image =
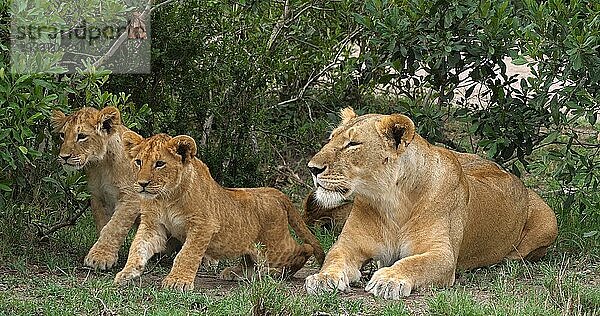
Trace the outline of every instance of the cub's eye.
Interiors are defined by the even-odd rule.
[[[162,167],[167,163],[163,161],[158,160],[160,161],[156,161],[155,166],[155,168],[160,168]]]
[[[135,159],[134,162],[138,167],[140,167],[142,163],[143,162],[139,159]]]
[[[64,138],[65,134],[62,132],[60,132],[59,135],[60,139],[63,140],[64,140]]]
[[[87,139],[88,137],[88,135],[82,133],[78,133],[80,134],[77,134],[77,141],[82,141]]]
[[[346,149],[352,147],[358,146],[362,144],[361,142],[351,141],[343,148]]]

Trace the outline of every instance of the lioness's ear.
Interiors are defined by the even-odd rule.
[[[352,107],[346,107],[340,111],[340,116],[342,120],[342,124],[346,124],[348,122],[352,119],[357,117],[357,115],[354,111]]]
[[[119,110],[116,107],[110,106],[106,107],[99,111],[98,118],[97,129],[99,133],[103,133],[110,136],[114,131],[114,126],[121,124],[121,119]]]
[[[408,146],[413,139],[415,134],[415,127],[413,121],[405,115],[397,114],[393,114],[384,117],[377,125],[378,130],[382,136],[389,140],[393,145],[396,150],[400,147],[400,145]]]
[[[56,132],[60,131],[66,122],[66,116],[62,111],[55,109],[52,112],[51,120],[51,124],[53,128],[53,131]]]
[[[196,145],[195,141],[192,137],[185,135],[179,135],[169,140],[168,147],[169,151],[174,155],[180,157],[183,163],[185,164],[191,161],[195,157],[196,153]]]
[[[132,159],[137,155],[137,150],[134,150],[134,147],[141,143],[144,139],[143,137],[136,133],[132,131],[127,131],[122,135],[123,145],[126,153],[129,158]]]

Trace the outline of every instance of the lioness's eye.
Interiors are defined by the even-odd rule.
[[[163,161],[159,161],[161,160],[157,161],[156,160],[155,167],[155,168],[159,168],[163,167],[166,163]]]
[[[65,140],[64,139],[65,134],[62,132],[58,134],[60,135],[59,136],[61,140]]]
[[[140,159],[135,159],[134,161],[135,163],[138,167],[141,166],[142,162]]]
[[[88,135],[81,133],[80,132],[77,136],[77,140],[80,141],[84,140],[88,138]]]
[[[350,141],[344,148],[348,148],[357,146],[362,144],[362,143],[354,141]]]

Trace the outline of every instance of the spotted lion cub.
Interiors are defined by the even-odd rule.
[[[141,222],[130,249],[128,260],[123,270],[116,275],[114,282],[120,285],[141,274],[148,259],[165,248],[166,238],[169,233],[185,243],[176,257],[171,271],[163,281],[163,287],[184,291],[193,289],[195,276],[203,255],[214,259],[244,257],[239,267],[224,270],[221,275],[226,279],[233,279],[253,273],[256,262],[265,262],[269,272],[290,276],[302,267],[313,252],[319,264],[323,262],[324,253],[318,241],[310,232],[286,195],[273,188],[228,189],[222,187],[213,180],[206,165],[196,157],[196,143],[191,137],[183,135],[173,137],[161,134],[145,139],[132,131],[124,134],[124,146],[136,169],[136,186],[141,199]],[[305,244],[298,244],[292,237],[288,228],[288,222]]]

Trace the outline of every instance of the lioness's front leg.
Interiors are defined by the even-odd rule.
[[[152,222],[142,219],[139,228],[131,245],[127,261],[123,270],[116,275],[114,281],[115,284],[121,285],[132,279],[141,275],[148,260],[156,253],[163,251],[166,247],[167,235],[166,231],[163,226],[156,222]]]
[[[456,266],[455,260],[449,245],[447,249],[443,248],[433,250],[420,254],[409,256],[395,262],[392,266],[379,269],[375,272],[365,288],[366,291],[386,299],[400,299],[398,298],[409,296],[413,288],[428,285],[452,285],[454,281],[454,277]]]
[[[305,281],[305,289],[310,294],[315,294],[326,291],[348,291],[350,288],[350,283],[359,281],[361,274],[359,270],[363,263],[372,257],[370,253],[361,248],[359,242],[355,242],[351,238],[340,235],[338,240],[327,254],[322,268],[319,273],[307,277]]]
[[[86,256],[83,263],[87,266],[103,270],[111,268],[116,263],[119,249],[138,215],[139,215],[139,202],[120,202],[116,205],[114,213],[106,225],[102,229],[99,237]]]
[[[209,244],[214,232],[206,229],[198,229],[196,230],[188,231],[185,241],[180,251],[175,258],[171,271],[163,281],[162,284],[164,288],[169,288],[181,291],[193,290],[194,286],[194,280],[203,256]]]
[[[338,239],[327,254],[323,265],[319,273],[306,278],[305,283],[305,287],[308,293],[313,294],[325,291],[349,291],[351,282],[359,281],[361,275],[360,270],[361,266],[368,260],[374,257],[377,250],[378,241],[382,237],[377,235],[379,223],[370,215],[372,210],[369,205],[361,204],[359,201],[354,203],[354,206]]]

